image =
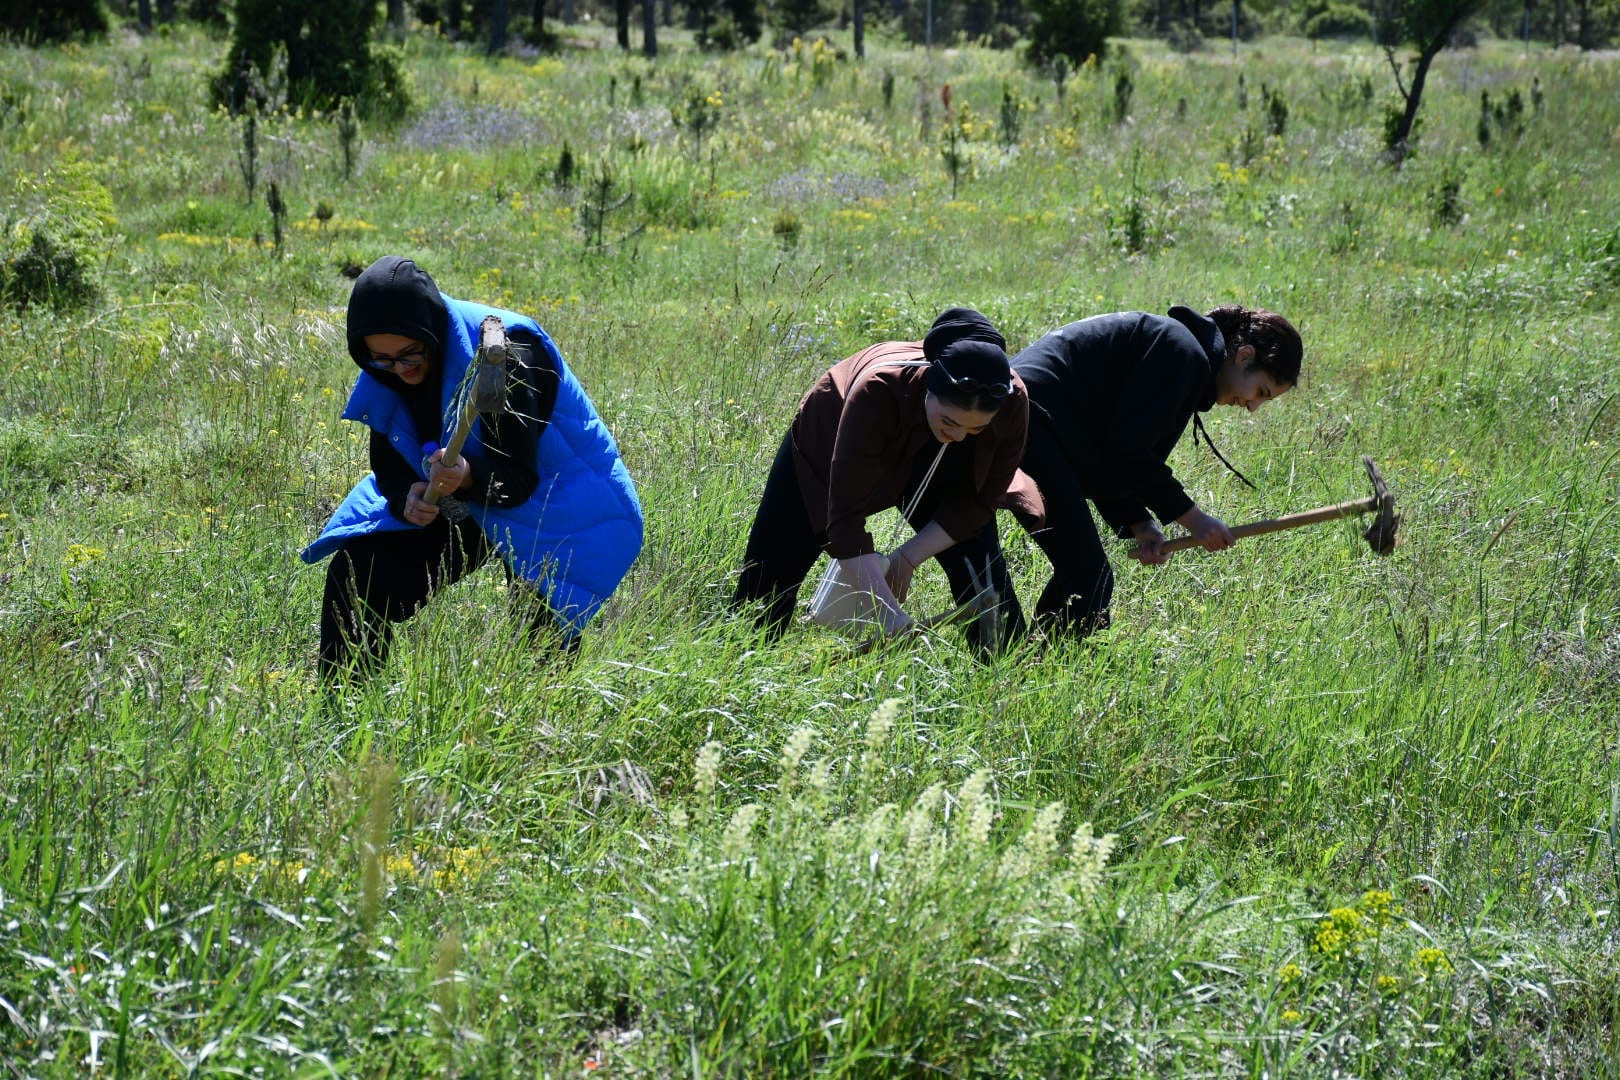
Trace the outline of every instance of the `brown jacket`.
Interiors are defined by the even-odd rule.
[[[826,552],[840,560],[876,551],[876,544],[866,528],[867,517],[900,504],[917,454],[935,443],[924,412],[926,366],[921,341],[878,343],[836,364],[812,386],[800,403],[792,428],[795,465],[812,528],[826,535]],[[1013,509],[1023,520],[1040,517],[1039,497],[1028,477],[1017,470],[1025,445],[1029,403],[1023,383],[1015,373],[1012,392],[984,433],[969,438],[974,450],[971,493],[946,500],[935,513],[935,519],[954,540],[963,541],[991,521],[998,505]]]

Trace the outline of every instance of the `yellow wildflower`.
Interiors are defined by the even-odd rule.
[[[1426,947],[1418,950],[1413,958],[1412,966],[1422,977],[1433,977],[1437,975],[1451,973],[1454,969],[1444,951],[1435,947]]]
[[[104,549],[79,543],[69,544],[63,560],[64,565],[70,569],[79,567],[100,559],[104,558],[106,553]]]
[[[1359,909],[1376,928],[1382,928],[1390,924],[1398,913],[1398,909],[1393,903],[1393,898],[1390,892],[1382,890],[1368,890],[1362,897]]]

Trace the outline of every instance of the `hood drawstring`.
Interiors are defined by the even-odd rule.
[[[1250,488],[1257,491],[1257,486],[1227,460],[1213,442],[1207,432],[1199,415],[1196,411],[1193,416],[1194,422],[1193,442],[1196,447],[1200,434],[1209,449],[1220,461],[1224,466]]]

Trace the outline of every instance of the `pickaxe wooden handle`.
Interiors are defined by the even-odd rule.
[[[497,316],[485,317],[480,328],[481,340],[477,355],[477,361],[469,375],[472,381],[470,392],[465,393],[459,416],[441,461],[448,467],[454,467],[460,459],[462,448],[478,414],[492,415],[500,412],[505,402],[508,343],[504,325]],[[431,505],[436,504],[441,497],[430,487],[422,500]]]
[[[1394,499],[1384,479],[1368,456],[1362,458],[1374,488],[1374,494],[1365,498],[1232,527],[1230,532],[1237,538],[1269,533],[1367,513],[1377,513],[1378,517],[1365,533],[1365,537],[1376,552],[1387,555],[1395,545],[1399,518],[1394,512]],[[1200,546],[1191,535],[1168,540],[1163,546],[1163,552],[1170,553]]]
[[[1232,535],[1236,538],[1265,534],[1371,512],[1377,509],[1376,498],[1360,499],[1231,527]],[[1167,541],[1162,547],[1167,554],[1199,546],[1198,540],[1191,536],[1181,536]]]

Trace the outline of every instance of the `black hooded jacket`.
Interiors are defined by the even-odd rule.
[[[450,329],[448,307],[432,278],[411,260],[389,255],[376,261],[356,280],[348,306],[347,337],[351,358],[371,377],[401,397],[406,404],[422,443],[442,441],[447,426],[441,413],[444,340]],[[506,507],[522,504],[538,489],[538,445],[556,403],[558,378],[529,333],[518,327],[507,332],[512,348],[506,406],[497,418],[482,417],[485,452],[465,455],[472,475],[472,485],[456,495],[464,501]],[[372,371],[364,366],[370,354],[363,340],[369,334],[399,334],[428,345],[429,375],[420,385],[411,386],[390,372]],[[402,521],[409,488],[422,479],[385,435],[372,431],[369,450],[371,468],[393,514]]]
[[[1226,355],[1226,341],[1213,321],[1187,307],[1175,306],[1164,316],[1141,312],[1106,314],[1071,323],[1042,337],[1015,356],[1011,364],[1029,390],[1033,424],[1044,424],[1058,443],[1084,489],[1110,527],[1125,536],[1131,524],[1148,519],[1148,509],[1161,522],[1174,521],[1194,505],[1168,466],[1168,457],[1195,412],[1207,411],[1215,402],[1214,373]]]

